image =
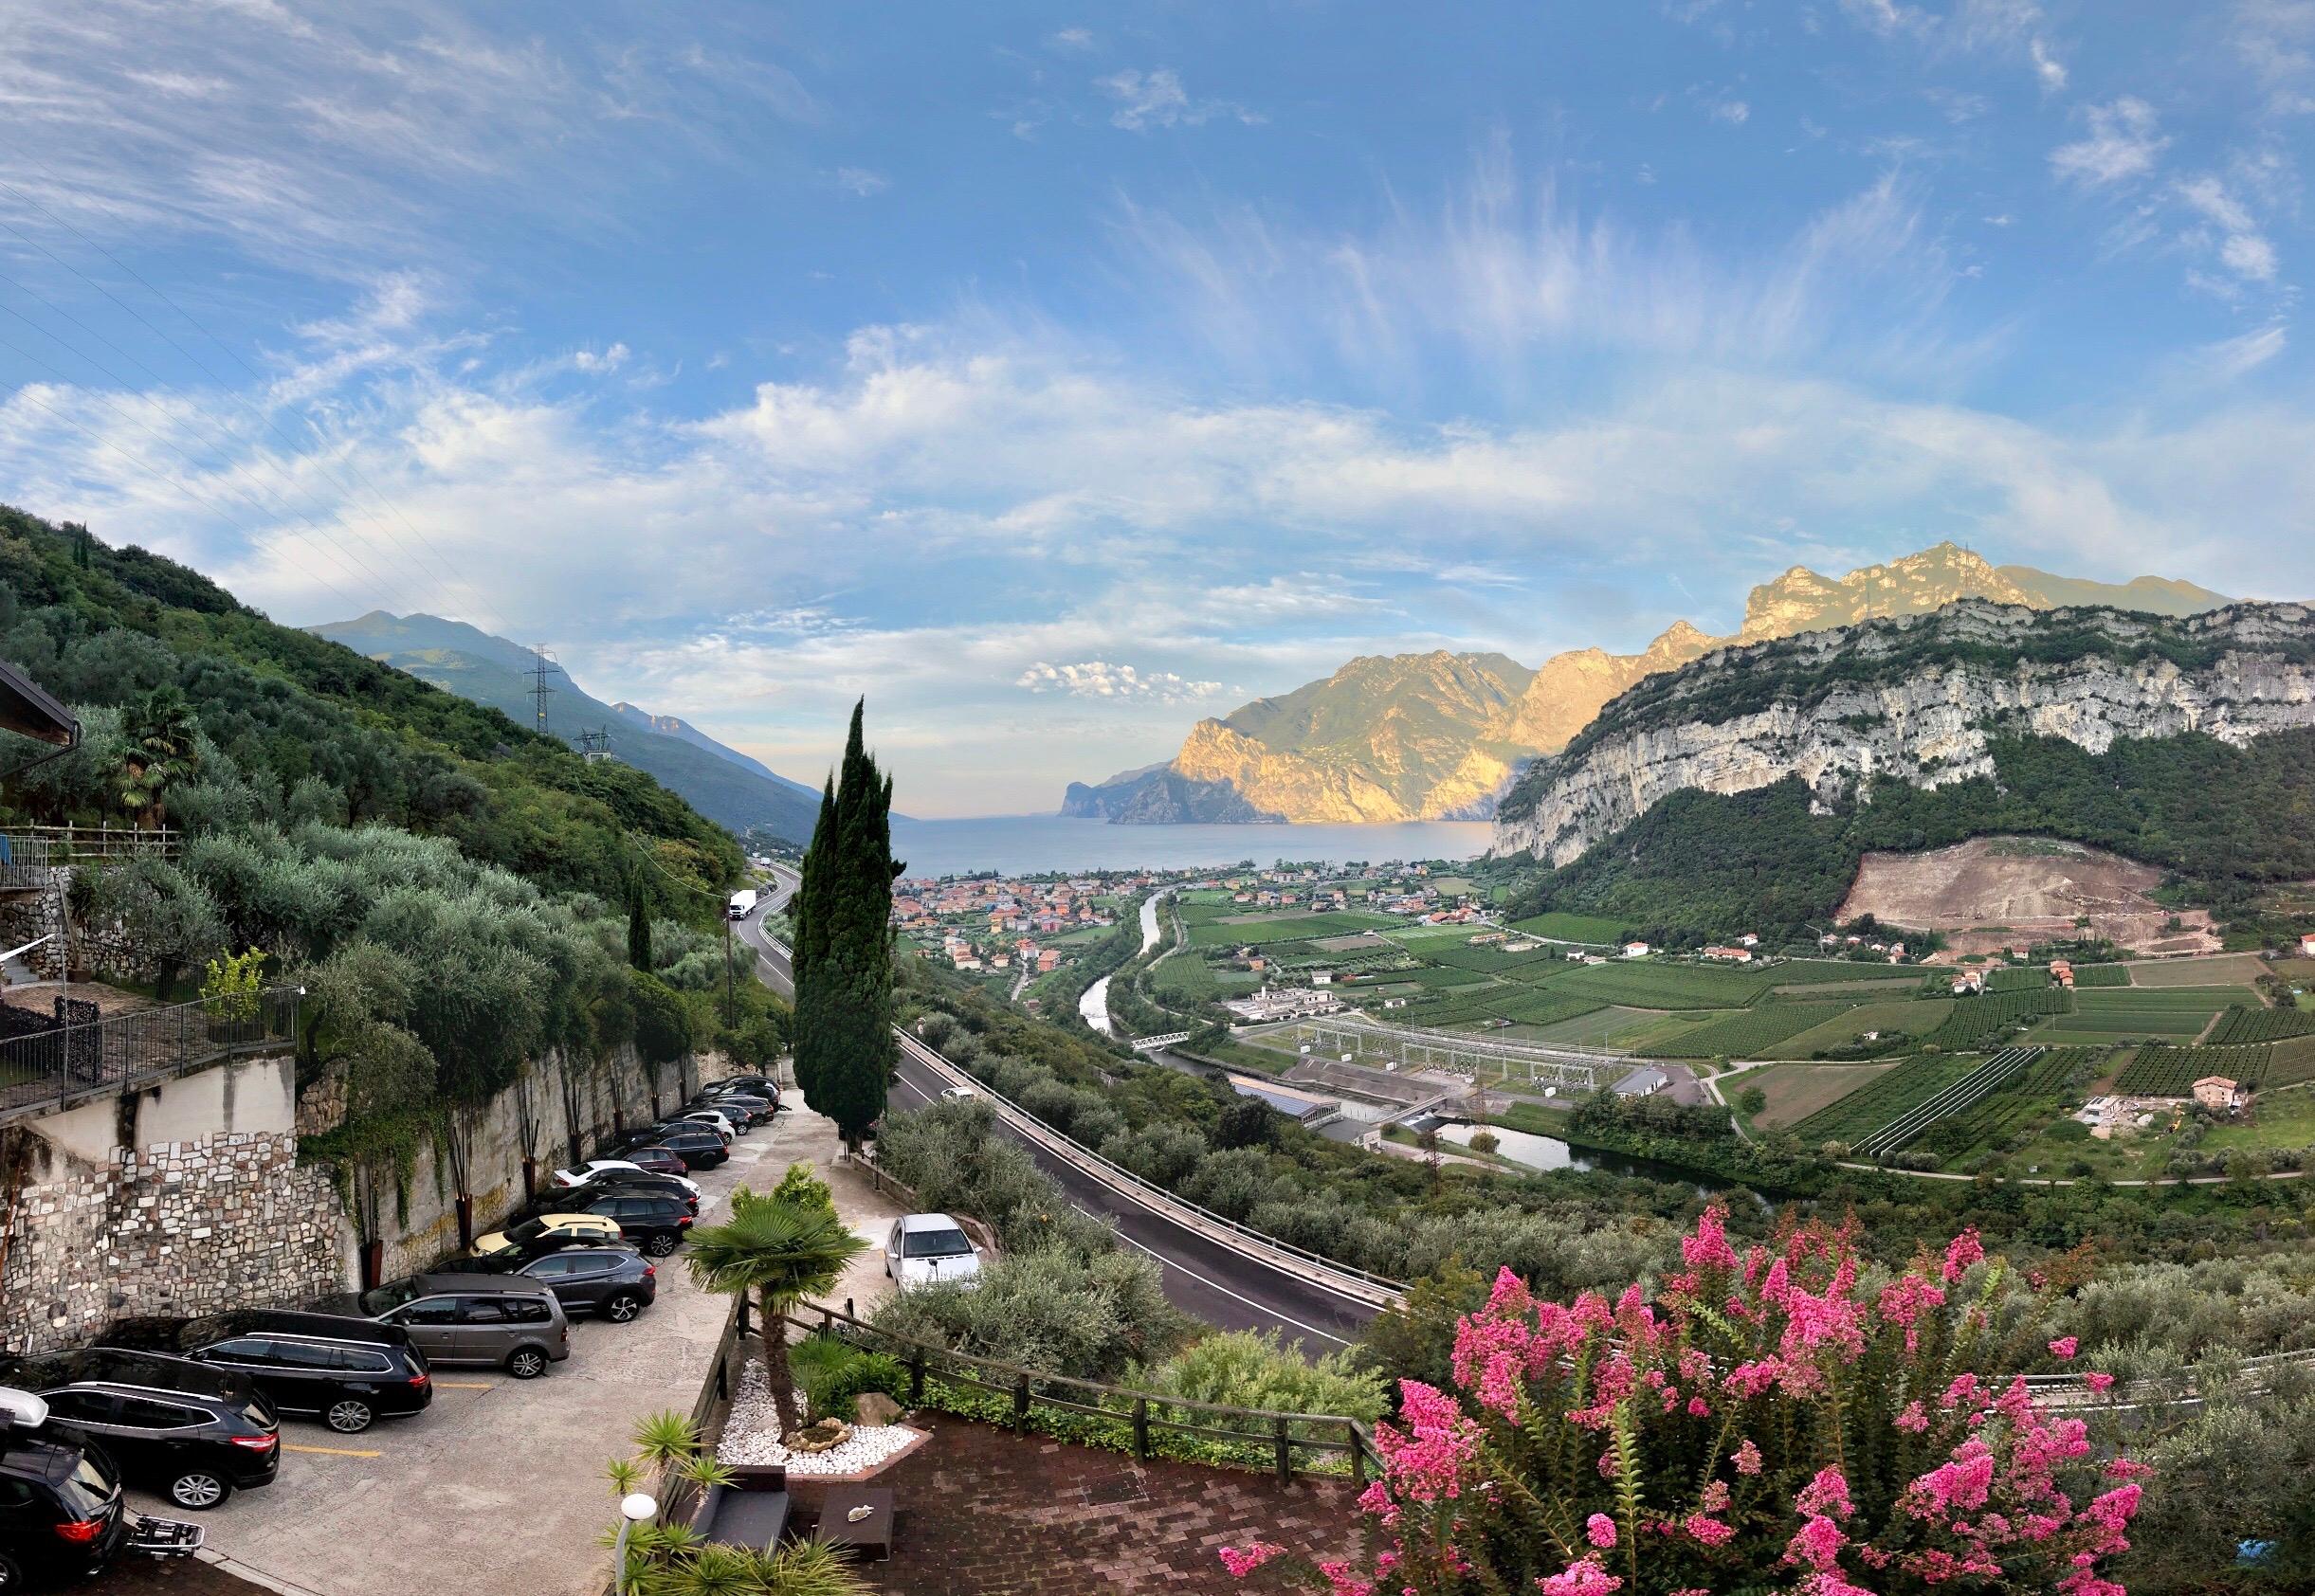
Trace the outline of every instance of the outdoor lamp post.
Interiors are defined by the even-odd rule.
[[[635,1492],[625,1496],[619,1505],[622,1516],[614,1555],[614,1592],[623,1596],[628,1587],[626,1554],[629,1534],[635,1525],[650,1521],[657,1514],[659,1503],[649,1494]]]

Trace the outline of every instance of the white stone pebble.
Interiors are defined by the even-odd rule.
[[[906,1448],[919,1433],[906,1425],[853,1426],[849,1440],[825,1452],[791,1454],[779,1440],[776,1413],[761,1364],[749,1363],[736,1387],[724,1434],[717,1448],[717,1460],[731,1465],[783,1465],[794,1475],[850,1475],[876,1467]]]

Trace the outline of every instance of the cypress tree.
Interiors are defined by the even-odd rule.
[[[890,887],[902,866],[892,858],[890,836],[892,785],[865,748],[865,703],[856,703],[841,770],[824,793],[821,817],[805,858],[796,906],[798,921],[794,964],[796,994],[796,1076],[811,1107],[834,1120],[847,1141],[855,1145],[884,1110],[887,1079],[896,1053],[892,1033]]]
[[[640,885],[630,881],[629,892],[628,956],[630,967],[637,971],[647,973],[652,972],[654,962],[650,925]]]

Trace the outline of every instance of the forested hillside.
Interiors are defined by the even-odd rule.
[[[585,1067],[630,1043],[655,1072],[705,1042],[768,1057],[782,1021],[752,981],[725,1005],[719,909],[743,864],[735,841],[637,769],[594,764],[484,708],[300,630],[278,626],[182,565],[11,511],[0,511],[0,652],[76,709],[84,729],[78,750],[39,764],[47,748],[0,734],[8,818],[50,823],[168,825],[183,837],[179,855],[74,877],[78,922],[123,928],[129,966],[103,973],[161,999],[184,998],[210,960],[260,953],[263,978],[306,985],[304,1065],[346,1072],[352,1114],[335,1151],[386,1152],[510,1083],[521,1063],[559,1047],[567,1067]]]
[[[2263,884],[2315,876],[2315,730],[2289,730],[2235,748],[2204,735],[2119,740],[2100,754],[2055,737],[1998,736],[1989,742],[1996,773],[1929,790],[1885,778],[1859,798],[1813,810],[1811,791],[1797,777],[1726,796],[1694,789],[1674,793],[1613,837],[1522,887],[1510,908],[1514,918],[1555,909],[1599,915],[1656,930],[1656,939],[1674,942],[1755,929],[1765,937],[1798,936],[1829,922],[1866,851],[1928,849],[1989,833],[2044,835],[2097,845],[2173,871],[2197,900],[2220,908],[2239,907]]]

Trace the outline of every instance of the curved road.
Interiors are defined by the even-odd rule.
[[[1313,1353],[1347,1347],[1376,1311],[1370,1303],[1340,1294],[1311,1279],[1245,1255],[1124,1199],[1071,1165],[1059,1160],[1000,1121],[999,1130],[1027,1145],[1039,1168],[1055,1181],[1079,1209],[1113,1222],[1122,1242],[1158,1260],[1169,1300],[1183,1311],[1224,1329],[1272,1332],[1288,1340],[1303,1340]],[[759,912],[736,928],[755,955],[757,977],[785,996],[793,997],[793,976],[787,950],[763,933]],[[936,1102],[945,1082],[922,1064],[902,1054],[891,1100],[904,1108]],[[796,882],[792,871],[779,870],[764,908],[778,909],[793,896]]]

